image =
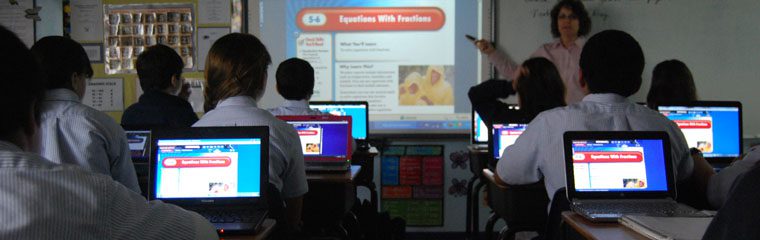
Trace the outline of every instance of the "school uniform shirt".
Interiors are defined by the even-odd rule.
[[[535,183],[543,177],[548,196],[551,199],[559,188],[565,187],[565,163],[563,141],[563,134],[567,131],[664,131],[669,134],[674,170],[678,179],[682,180],[692,175],[693,164],[686,141],[681,131],[676,124],[657,112],[630,101],[624,97],[616,94],[589,94],[581,102],[564,107],[556,108],[542,112],[528,124],[527,128],[514,144],[505,149],[502,159],[498,161],[496,169],[499,177],[509,184],[522,184]]]
[[[557,39],[553,42],[544,44],[531,54],[530,58],[537,57],[544,57],[551,61],[557,69],[566,87],[566,103],[569,104],[579,102],[585,97],[579,82],[580,72],[579,62],[581,53],[587,38],[578,37],[572,45],[566,48],[562,45],[561,40]],[[513,61],[505,52],[498,50],[490,53],[487,57],[501,75],[509,79],[513,78],[518,68],[518,64]]]
[[[747,154],[740,160],[733,162],[731,165],[724,168],[711,177],[708,183],[707,190],[707,198],[710,205],[716,209],[720,209],[729,197],[729,193],[731,188],[739,177],[741,175],[751,170],[760,160],[760,146],[755,146],[750,148]]]
[[[216,108],[208,112],[197,122],[192,126],[196,127],[211,126],[269,126],[270,139],[269,144],[269,181],[279,189],[284,199],[298,197],[304,195],[308,190],[305,172],[304,159],[298,134],[293,126],[276,118],[268,111],[258,108],[255,100],[248,96],[235,96],[223,100],[217,104]]]
[[[276,108],[268,109],[270,113],[276,116],[289,115],[295,115],[299,116],[306,115],[326,115],[320,111],[309,108],[308,100],[285,100],[282,106]]]
[[[65,163],[77,165],[90,171],[107,175],[136,192],[141,193],[124,130],[111,118],[105,114],[81,103],[77,94],[67,89],[55,89],[47,91],[44,99],[41,103],[40,147],[38,153],[56,163]]]
[[[137,193],[114,181],[108,176],[91,172],[74,165],[64,164],[56,164],[36,154],[23,151],[15,145],[4,141],[0,141],[0,206],[0,222],[0,239],[216,239],[217,235],[214,228],[207,220],[196,213],[184,210],[176,206],[158,201],[148,201]]]
[[[121,119],[121,124],[125,126],[150,126],[173,127],[189,127],[199,119],[189,102],[182,98],[159,91],[148,91],[141,95],[137,103],[133,104],[126,109]]]

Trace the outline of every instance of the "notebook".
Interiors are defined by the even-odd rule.
[[[352,124],[352,118],[348,116],[318,115],[308,115],[304,116],[278,116],[276,117],[294,126],[299,136],[304,157],[305,165],[307,171],[347,171],[350,167],[350,158],[352,154],[352,138],[351,134]]]
[[[235,232],[253,232],[261,223],[267,214],[266,187],[268,181],[269,135],[267,126],[255,127],[208,127],[173,129],[155,129],[151,138],[151,167],[149,199],[155,199],[174,204],[189,210],[198,212],[212,223],[220,234]]]
[[[742,156],[742,107],[740,102],[730,101],[698,101],[694,102],[677,104],[665,104],[658,106],[658,111],[676,123],[682,131],[690,148],[696,148],[701,150],[705,159],[712,163],[730,163],[733,159]]]
[[[494,164],[499,161],[503,155],[504,150],[509,146],[515,143],[517,139],[527,128],[528,124],[520,121],[509,123],[496,123],[492,124],[489,145],[489,149],[493,156]]]
[[[624,214],[635,214],[657,216],[697,216],[702,215],[692,208],[675,202],[676,192],[674,174],[668,135],[664,132],[640,132],[630,131],[608,132],[575,132],[571,131],[564,134],[564,142],[566,170],[567,196],[571,203],[572,209],[592,221],[616,221]]]
[[[365,101],[310,101],[310,108],[317,110],[324,113],[328,113],[332,115],[341,116],[351,116],[352,120],[351,136],[357,140],[358,148],[368,148],[369,146],[366,141],[369,134],[368,112],[369,113],[368,103]]]

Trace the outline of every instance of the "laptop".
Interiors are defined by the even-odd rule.
[[[151,169],[149,199],[158,200],[177,205],[186,209],[197,212],[209,220],[216,227],[218,234],[254,232],[266,217],[268,208],[266,202],[267,195],[266,186],[268,181],[269,135],[267,126],[258,126],[254,127],[206,127],[171,129],[157,129],[153,131],[150,165]]]
[[[351,136],[355,139],[358,145],[357,147],[361,149],[368,149],[369,147],[367,140],[369,133],[368,115],[369,111],[368,104],[366,101],[311,101],[309,104],[311,109],[337,116],[351,116],[352,120]]]
[[[571,203],[571,209],[592,221],[601,222],[615,222],[625,214],[660,216],[705,216],[691,207],[675,202],[676,186],[668,134],[664,132],[638,132],[632,131],[610,132],[577,132],[571,131],[564,134],[564,145],[566,169],[567,196]]]
[[[515,143],[517,139],[527,128],[528,124],[522,121],[515,121],[510,123],[496,123],[492,124],[491,128],[491,132],[489,144],[489,149],[493,156],[492,166],[494,166],[501,158],[505,149]]]
[[[276,117],[294,126],[299,136],[304,157],[305,165],[307,171],[346,171],[350,169],[350,158],[352,154],[352,138],[351,134],[352,124],[352,117],[348,116],[318,115],[306,115],[302,116],[278,116]]]
[[[742,107],[740,102],[732,101],[697,101],[693,102],[676,104],[665,104],[658,106],[658,111],[676,123],[682,131],[689,147],[701,150],[705,159],[711,163],[724,164],[730,163],[734,159],[742,155]]]
[[[489,138],[491,133],[490,129],[477,112],[473,108],[471,111],[471,117],[472,121],[471,128],[471,145],[476,149],[489,149]],[[508,109],[517,113],[519,109],[519,106],[514,104],[509,104]]]

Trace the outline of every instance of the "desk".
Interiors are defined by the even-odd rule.
[[[344,239],[349,238],[350,233],[342,225],[347,216],[355,222],[356,217],[350,211],[354,204],[356,197],[356,190],[355,179],[362,173],[363,166],[352,165],[350,171],[340,172],[307,172],[306,176],[309,188],[309,192],[304,196],[303,205],[303,213],[304,231],[312,235],[323,235],[334,236],[335,233]]]
[[[637,233],[618,223],[594,223],[589,221],[582,216],[574,212],[566,211],[562,213],[563,225],[566,232],[572,230],[578,233],[582,237],[586,239],[631,239],[644,240],[649,239],[644,236]]]
[[[273,219],[265,219],[259,227],[255,234],[251,235],[236,235],[226,236],[220,237],[220,240],[262,240],[267,239],[272,232],[277,222]]]
[[[479,192],[482,187],[485,186],[486,181],[483,179],[482,170],[487,167],[488,161],[491,157],[487,148],[480,148],[476,145],[468,145],[470,170],[474,176],[470,178],[467,184],[466,217],[466,235],[472,239],[476,239],[479,231]],[[479,184],[475,185],[476,181]]]

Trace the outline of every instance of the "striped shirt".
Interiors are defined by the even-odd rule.
[[[289,115],[294,115],[298,116],[307,115],[326,115],[320,111],[309,108],[309,104],[307,100],[285,100],[282,106],[276,108],[268,109],[269,112],[276,116]]]
[[[622,96],[615,94],[589,94],[581,102],[564,107],[556,108],[542,112],[528,124],[527,129],[519,137],[514,144],[505,149],[502,159],[498,161],[496,170],[499,176],[508,184],[527,184],[537,182],[543,177],[548,196],[551,199],[559,188],[565,187],[565,161],[563,147],[563,134],[567,131],[663,131],[669,133],[673,165],[673,169],[679,181],[690,177],[694,168],[687,143],[681,131],[676,124],[661,114],[646,107],[632,102]]]
[[[214,228],[207,220],[199,215],[176,206],[158,201],[147,201],[143,197],[107,176],[86,171],[77,166],[66,164],[55,164],[36,154],[25,152],[11,143],[0,141],[0,210],[0,239],[214,239],[218,238]]]
[[[276,118],[265,110],[258,108],[255,100],[248,96],[235,96],[220,101],[214,109],[206,113],[193,127],[214,126],[269,126],[270,135],[269,158],[269,182],[279,189],[283,198],[287,199],[302,196],[309,190],[306,179],[303,153],[301,149],[300,139],[294,127]]]
[[[134,166],[132,162],[127,140],[123,129],[109,116],[80,102],[78,95],[69,89],[54,89],[46,92],[45,98],[41,103],[41,123],[40,127],[41,139],[41,146],[38,152],[46,158],[58,163],[65,163],[77,165],[90,171],[107,175],[139,194],[140,190]]]

